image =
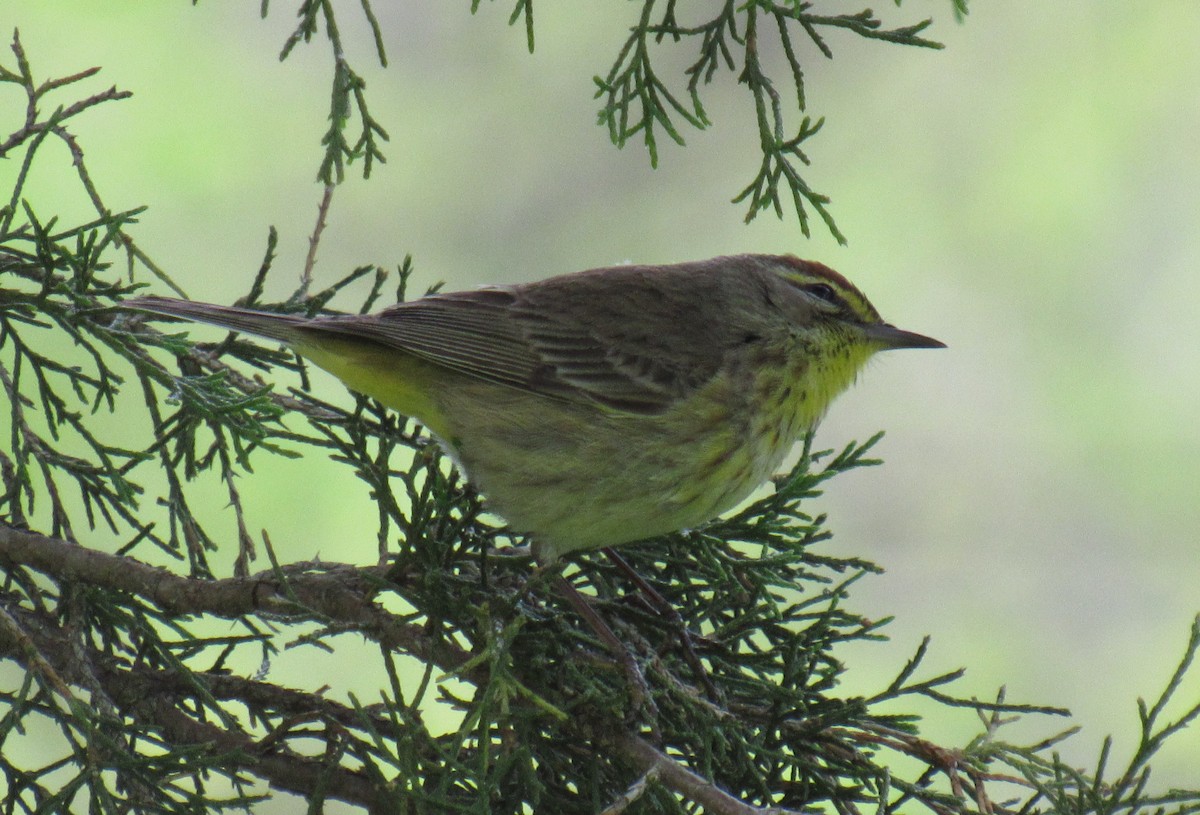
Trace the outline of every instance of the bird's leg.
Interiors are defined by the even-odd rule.
[[[613,565],[629,579],[651,607],[662,616],[676,629],[683,654],[686,661],[705,688],[710,700],[718,701],[719,695],[700,659],[695,649],[693,635],[676,609],[612,547],[604,547],[603,551]]]
[[[552,579],[555,589],[585,621],[608,649],[620,662],[630,682],[634,705],[634,712],[645,708],[651,715],[652,719],[656,719],[658,711],[650,693],[650,688],[642,671],[631,652],[587,599],[559,571]]]

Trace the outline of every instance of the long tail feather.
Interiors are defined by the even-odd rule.
[[[305,318],[241,308],[155,296],[146,296],[125,301],[124,306],[134,309],[207,323],[288,343],[296,339],[299,329],[307,322]]]

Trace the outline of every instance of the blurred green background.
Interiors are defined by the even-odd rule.
[[[532,279],[621,261],[670,262],[744,251],[791,253],[822,260],[856,281],[891,322],[947,341],[949,351],[886,354],[835,407],[817,438],[827,447],[888,430],[878,450],[888,465],[837,478],[816,508],[829,514],[837,551],[870,557],[888,570],[857,585],[856,606],[874,616],[895,615],[890,642],[846,652],[854,693],[882,688],[927,632],[934,636],[929,669],[970,668],[960,691],[987,697],[1005,683],[1011,700],[1070,706],[1085,730],[1062,749],[1077,764],[1091,764],[1104,734],[1117,734],[1116,757],[1127,757],[1137,729],[1135,697],[1155,697],[1176,663],[1200,599],[1200,53],[1200,3],[976,2],[965,25],[954,24],[947,1],[881,5],[885,20],[898,24],[934,15],[943,51],[903,48],[832,35],[833,62],[804,47],[810,112],[828,121],[810,147],[809,183],[833,197],[832,212],[851,243],[841,248],[815,223],[813,240],[804,240],[794,220],[762,217],[747,227],[730,199],[752,178],[758,163],[751,97],[726,73],[705,99],[715,126],[679,149],[663,141],[654,173],[638,144],[617,152],[596,123],[593,75],[606,73],[637,8],[629,3],[537,3],[537,52],[527,53],[523,29],[506,26],[511,3],[485,4],[473,18],[466,3],[377,3],[391,68],[378,69],[355,3],[343,3],[341,20],[352,60],[366,75],[372,112],[390,132],[386,165],[339,188],[316,268],[320,286],[367,262],[393,266],[412,252],[418,289],[443,279],[449,288]],[[276,59],[294,20],[284,4],[260,21],[257,4],[2,1],[0,28],[17,27],[39,77],[103,66],[89,93],[113,84],[135,92],[132,100],[102,106],[74,122],[94,179],[112,208],[150,206],[133,234],[194,298],[228,302],[244,292],[262,257],[268,225],[278,226],[282,245],[268,293],[283,297],[294,288],[320,197],[315,177],[328,107],[331,56],[323,40]],[[370,562],[375,556],[374,517],[350,472],[316,460],[266,462],[240,486],[255,528],[266,526],[286,557]],[[39,214],[90,217],[64,151],[36,167],[34,202]],[[276,664],[272,677],[306,688],[342,671],[341,685],[372,697],[377,677],[345,672],[346,659],[304,654]],[[1200,783],[1200,734],[1186,733],[1156,764],[1155,788]],[[977,724],[963,715],[930,721],[924,732],[935,740],[965,737]],[[24,100],[10,90],[0,101],[0,133],[19,126]],[[1180,702],[1200,696],[1195,676]]]

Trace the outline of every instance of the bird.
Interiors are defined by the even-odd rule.
[[[872,354],[889,349],[946,347],[943,342],[887,324],[861,290],[824,264],[787,255],[743,254],[665,265],[614,265],[522,283],[429,294],[370,315],[324,314],[312,317],[153,296],[125,301],[129,308],[211,324],[281,342],[352,389],[424,424],[513,531],[529,535],[536,560],[548,565],[569,554],[624,544],[697,527],[741,503],[776,473],[793,446],[818,424],[837,395],[849,388]]]

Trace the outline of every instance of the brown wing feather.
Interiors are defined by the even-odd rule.
[[[405,350],[431,362],[479,378],[555,398],[596,403],[618,410],[647,414],[660,413],[710,379],[718,369],[729,329],[706,304],[712,302],[712,278],[690,264],[676,267],[616,267],[571,275],[519,286],[433,295],[392,307],[374,316],[325,318],[309,323],[304,330],[349,334]]]
[[[715,268],[704,263],[659,267],[612,267],[546,280],[528,287],[518,309],[532,342],[561,377],[600,403],[640,412],[660,412],[708,382],[719,368],[731,334],[727,316],[720,313],[718,289],[725,281]]]
[[[312,321],[306,327],[306,331],[352,336],[400,349],[441,366],[496,383],[527,389],[544,363],[539,360],[527,341],[521,336],[509,313],[514,298],[510,289],[490,288],[467,292],[431,295],[391,307],[375,315],[330,317]]]

